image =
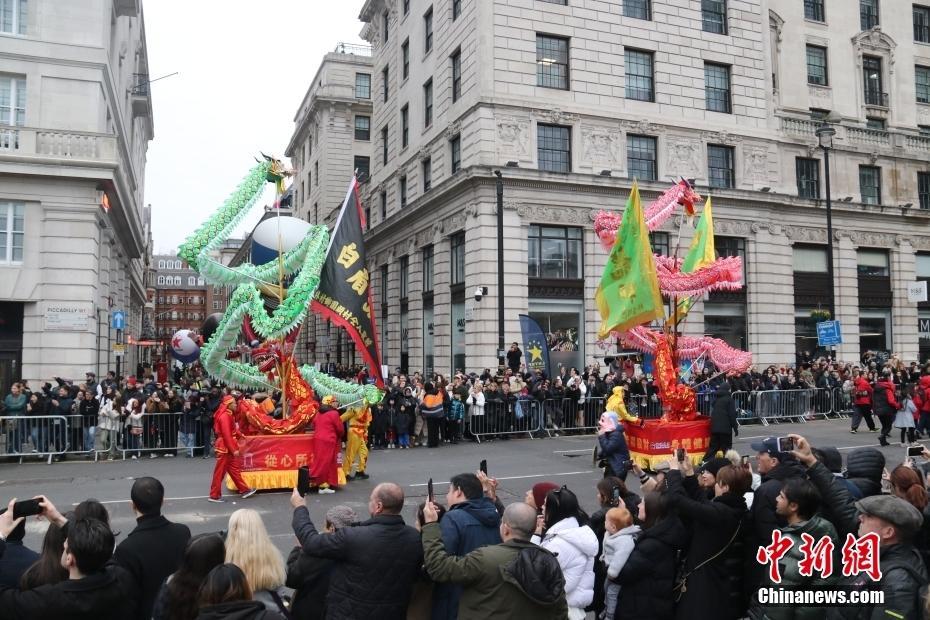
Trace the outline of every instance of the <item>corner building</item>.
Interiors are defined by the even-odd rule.
[[[736,293],[713,293],[693,308],[684,332],[713,335],[752,352],[757,365],[793,363],[797,354],[817,348],[812,310],[828,308],[824,159],[814,131],[826,117],[837,129],[831,156],[836,316],[842,321],[844,342],[837,350],[839,360],[857,360],[864,350],[894,351],[907,360],[930,354],[930,305],[907,302],[907,283],[930,277],[930,17],[921,6],[901,10],[889,0],[720,0],[368,0],[362,8],[363,37],[372,44],[372,161],[365,205],[371,209],[368,249],[384,363],[413,371],[479,370],[497,365],[497,251],[495,169],[504,173],[505,340],[519,340],[519,313],[530,313],[549,332],[554,364],[579,366],[618,349],[597,346],[598,313],[593,298],[607,258],[592,230],[593,216],[601,209],[622,210],[635,176],[647,204],[679,177],[694,179],[700,194],[713,197],[718,254],[742,256],[746,288]],[[651,236],[656,252],[686,251],[693,231],[677,215]],[[472,294],[479,285],[490,289],[479,303]]]

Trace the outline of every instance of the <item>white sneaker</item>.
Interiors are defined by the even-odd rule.
[[[319,494],[334,494],[336,490],[329,488],[323,488],[319,489]]]
[[[158,455],[153,453],[151,454],[150,455],[150,459],[154,459],[158,458]]]
[[[169,453],[165,454],[166,459],[167,458],[171,458],[175,457],[175,454],[173,453]]]
[[[132,455],[131,458],[132,460],[136,460],[139,458],[135,455]]]

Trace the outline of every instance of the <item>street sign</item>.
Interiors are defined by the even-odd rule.
[[[125,345],[115,343],[110,346],[112,346],[112,353],[117,357],[122,357],[125,353]]]
[[[926,302],[928,299],[928,286],[927,281],[920,281],[916,282],[908,283],[908,291],[907,293],[909,302]]]
[[[841,325],[839,321],[824,321],[816,323],[818,342],[818,346],[831,346],[838,345],[843,343],[841,329]]]
[[[118,310],[111,313],[111,327],[116,330],[121,330],[125,329],[125,314],[122,310]]]

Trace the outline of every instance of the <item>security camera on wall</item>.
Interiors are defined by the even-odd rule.
[[[487,287],[482,287],[480,286],[475,289],[474,296],[475,302],[480,302],[483,296],[487,294],[488,290]]]

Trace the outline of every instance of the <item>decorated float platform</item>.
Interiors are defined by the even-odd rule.
[[[242,476],[249,487],[261,490],[280,489],[289,489],[297,486],[297,468],[312,465],[314,453],[312,433],[283,435],[254,435],[246,436],[239,441],[242,458],[241,467]],[[235,485],[227,475],[225,481],[227,489],[235,491]],[[339,486],[345,485],[346,481],[344,472],[339,468]]]
[[[643,426],[632,424],[626,425],[625,432],[627,444],[632,460],[644,470],[655,470],[656,466],[671,459],[674,451],[678,448],[684,448],[688,457],[695,466],[700,465],[704,454],[709,446],[710,438],[710,417],[700,416],[693,420],[665,424],[662,420],[647,420]]]

